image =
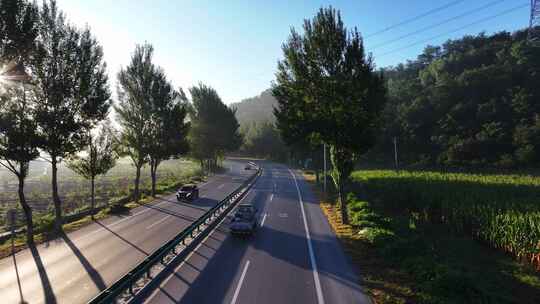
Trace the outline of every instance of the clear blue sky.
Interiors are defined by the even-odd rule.
[[[444,34],[455,29],[529,2],[529,0],[465,0],[412,22],[375,35],[370,35],[390,26],[456,1],[448,0],[417,0],[401,1],[379,0],[335,1],[187,1],[165,0],[58,0],[58,5],[67,15],[70,21],[79,25],[88,24],[104,48],[114,90],[117,70],[127,64],[136,43],[150,42],[155,46],[155,61],[163,67],[174,84],[185,89],[201,81],[214,87],[226,103],[236,102],[258,94],[269,86],[273,78],[277,60],[281,57],[281,45],[288,37],[291,25],[300,30],[303,19],[312,17],[321,6],[331,5],[340,10],[345,23],[350,28],[356,26],[364,36],[367,50],[373,53],[377,67],[384,67],[415,58],[427,44],[439,44],[450,38],[455,38],[484,31],[488,33],[504,30],[512,31],[528,26],[529,10],[527,6],[490,20],[485,21],[450,34]],[[439,26],[431,26],[481,7],[486,8]],[[429,30],[396,41],[400,36],[425,28]],[[401,48],[439,35],[443,36],[405,49]]]

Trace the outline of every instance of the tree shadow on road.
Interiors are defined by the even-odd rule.
[[[79,249],[71,240],[65,233],[62,233],[61,237],[77,258],[96,286],[100,291],[104,290],[107,287],[105,282],[99,273],[81,252]]]
[[[41,282],[44,294],[45,302],[47,304],[56,304],[57,302],[56,297],[53,290],[47,273],[44,265],[42,261],[38,250],[34,244],[31,244],[28,246],[34,259],[39,275]]]
[[[156,210],[163,213],[179,218],[187,221],[192,222],[198,219],[198,217],[193,217],[185,215],[179,213],[168,209],[155,206],[146,205],[143,207],[145,207]]]
[[[110,228],[98,221],[95,221],[96,223],[124,242],[129,245],[136,249],[138,251],[147,256],[150,254],[136,245],[131,242],[112,230]]]
[[[104,290],[107,286],[107,285],[99,273],[86,258],[75,244],[71,240],[65,233],[62,233],[61,237],[75,255],[96,286],[100,290]]]

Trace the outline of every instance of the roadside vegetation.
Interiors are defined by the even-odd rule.
[[[121,69],[117,76],[117,100],[113,100],[102,46],[92,33],[90,27],[79,28],[73,25],[54,0],[47,0],[39,4],[26,0],[0,1],[0,168],[0,219],[0,224],[4,224],[4,213],[9,208],[19,209],[18,227],[24,220],[27,243],[34,243],[34,220],[37,234],[61,235],[68,222],[98,212],[102,215],[127,210],[130,202],[144,200],[147,195],[155,196],[202,175],[201,169],[209,171],[218,169],[218,162],[226,152],[237,149],[242,143],[234,110],[227,107],[214,89],[201,83],[189,90],[193,99],[190,103],[182,88],[176,88],[167,77],[165,69],[153,63],[153,46],[148,43],[136,45],[129,64]],[[185,160],[191,157],[199,161],[200,165]],[[108,118],[113,118],[118,124],[108,123]]]
[[[476,212],[503,207],[496,202],[495,192],[506,198],[515,195],[514,206],[522,205],[523,217],[534,216],[536,207],[529,199],[538,195],[538,182],[532,177],[450,174],[425,172],[355,171],[352,175],[351,191],[348,196],[350,224],[341,224],[339,206],[335,204],[335,197],[332,190],[326,201],[321,201],[321,207],[357,268],[362,278],[362,284],[377,303],[538,303],[540,299],[540,276],[529,258],[519,259],[489,242],[460,229],[462,221],[432,220],[436,217],[447,218],[449,214],[437,210],[438,198],[449,198],[448,202],[456,202],[447,208],[455,214],[471,216]],[[521,226],[516,224],[499,228],[499,235],[517,230]],[[316,183],[314,174],[306,174],[309,179],[322,199],[321,185]],[[514,235],[528,238],[524,230]],[[509,241],[510,236],[503,236],[501,242]],[[517,238],[512,244],[519,244],[524,240]],[[459,183],[469,184],[465,188],[458,187]],[[485,208],[467,208],[468,204]],[[524,194],[524,187],[529,190]],[[486,217],[479,214],[480,219]]]
[[[337,11],[330,7],[321,9],[312,20],[305,20],[302,32],[293,31],[283,47],[284,59],[278,63],[277,79],[272,89],[277,105],[275,112],[276,126],[289,151],[290,162],[315,171],[308,178],[319,182],[323,144],[329,148],[329,193],[321,194],[323,210],[357,266],[365,286],[377,303],[540,303],[540,178],[523,173],[539,166],[539,115],[538,101],[539,53],[526,43],[527,32],[482,34],[449,41],[441,46],[428,46],[418,59],[376,72],[369,56],[364,56],[363,40],[356,30],[346,30]],[[418,168],[414,171],[376,170],[382,168]],[[374,170],[353,171],[373,163]],[[496,172],[491,174],[449,173],[454,172]],[[499,172],[518,171],[515,175]]]
[[[60,166],[59,170],[63,179],[59,180],[59,192],[65,203],[63,233],[74,231],[91,223],[95,220],[100,220],[113,215],[125,216],[130,214],[129,210],[150,202],[154,200],[151,190],[150,168],[146,166],[142,168],[143,177],[141,181],[141,196],[139,202],[135,203],[131,198],[132,178],[135,170],[127,159],[121,159],[118,163],[108,174],[97,179],[95,212],[90,212],[90,189],[87,185],[87,180],[80,178],[64,166]],[[182,185],[188,183],[197,183],[205,180],[206,176],[201,170],[197,162],[186,160],[167,160],[157,171],[158,181],[156,188],[156,195],[165,195],[175,191]],[[50,198],[40,196],[36,198],[29,196],[29,203],[35,211],[33,215],[35,224],[34,235],[35,243],[47,242],[59,236],[54,227],[54,215],[51,211]],[[0,242],[0,258],[11,255],[11,238]],[[27,247],[26,236],[19,234],[14,238],[15,252]],[[11,199],[12,203],[8,205],[4,204],[0,205],[0,211],[6,210],[15,206],[17,200]],[[45,188],[50,182],[43,180],[36,182],[36,186]],[[18,227],[24,225],[24,218],[19,218]],[[7,203],[10,200],[2,200]]]

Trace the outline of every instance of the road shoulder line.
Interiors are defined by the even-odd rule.
[[[311,238],[304,209],[302,196],[294,173],[292,170],[288,169],[293,178],[296,188],[298,196],[302,214],[308,248],[310,259],[312,265],[312,269],[315,285],[317,296],[317,300],[318,304],[325,304],[320,281],[319,276],[318,269],[315,257]]]
[[[233,297],[231,301],[231,304],[236,304],[237,299],[241,288],[243,284],[243,282],[249,266],[251,261],[247,260],[243,270],[237,286],[234,293]]]

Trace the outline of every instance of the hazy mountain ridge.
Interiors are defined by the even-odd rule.
[[[255,122],[265,122],[267,121],[274,122],[275,118],[273,114],[273,109],[277,104],[277,100],[272,96],[271,89],[267,89],[257,96],[245,99],[237,103],[234,103],[229,106],[232,108],[237,108],[236,116],[239,123],[243,126]]]

